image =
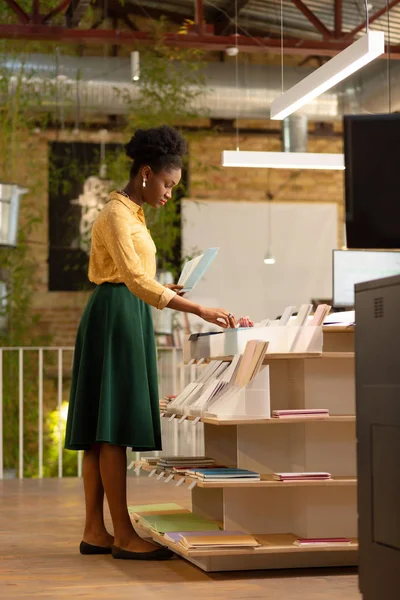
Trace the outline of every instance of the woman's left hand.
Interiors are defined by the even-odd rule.
[[[181,289],[182,290],[184,286],[182,286],[174,284],[166,284],[163,286],[173,291],[182,296],[183,296],[183,293],[181,293]]]

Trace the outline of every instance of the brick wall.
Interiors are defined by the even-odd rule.
[[[275,202],[336,202],[339,207],[340,222],[338,232],[339,243],[343,216],[343,172],[270,170],[256,169],[220,169],[222,149],[235,149],[236,143],[235,136],[226,134],[211,134],[206,137],[196,138],[191,142],[191,161],[190,170],[191,176],[190,197],[202,199],[265,201],[269,192]],[[33,143],[35,154],[35,173],[31,173],[24,182],[29,187],[34,182],[29,179],[36,177],[35,192],[30,194],[26,201],[34,204],[42,210],[43,221],[32,237],[32,252],[39,266],[37,288],[34,298],[34,311],[41,315],[41,329],[53,336],[53,345],[73,346],[79,320],[88,298],[88,292],[49,292],[47,267],[48,245],[47,185],[48,165],[47,142],[54,138],[54,134],[38,134]],[[240,134],[240,149],[280,151],[281,147],[279,135]],[[310,137],[308,147],[309,152],[342,152],[342,139],[337,137],[327,138]],[[96,134],[84,134],[83,141],[98,141]],[[110,141],[123,141],[119,135],[110,135]]]

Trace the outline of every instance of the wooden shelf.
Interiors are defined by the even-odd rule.
[[[326,544],[310,547],[298,547],[293,543],[300,534],[306,537],[353,537],[357,535],[357,499],[354,370],[354,326],[333,326],[324,328],[324,351],[320,353],[292,353],[268,354],[263,358],[271,373],[271,408],[323,406],[330,410],[331,416],[263,418],[228,416],[224,418],[213,415],[212,408],[200,418],[195,416],[174,415],[175,419],[204,423],[204,453],[222,465],[239,465],[263,473],[258,481],[204,481],[182,474],[172,474],[156,468],[155,473],[161,474],[161,481],[188,485],[192,495],[192,510],[206,518],[223,522],[224,529],[238,529],[249,532],[295,532],[254,536],[262,545],[257,549],[186,550],[175,544],[167,544],[163,537],[148,531],[148,535],[207,572],[241,570],[352,566],[358,563],[358,545],[355,539],[351,543],[333,546]],[[293,465],[299,465],[296,470],[308,471],[321,470],[349,475],[335,477],[326,481],[275,481],[269,471],[290,471]],[[231,361],[232,357],[224,356],[205,359]],[[286,491],[272,491],[289,487]],[[154,467],[145,466],[148,472]],[[170,420],[172,415],[163,415]],[[315,363],[316,358],[324,361]]]
[[[295,553],[324,552],[329,551],[336,552],[351,551],[356,552],[358,549],[358,542],[355,538],[351,544],[342,544],[335,546],[323,545],[319,545],[315,547],[299,547],[293,544],[297,537],[293,534],[253,534],[254,538],[262,545],[257,548],[224,549],[206,550],[187,550],[183,548],[178,544],[165,540],[164,536],[153,532],[149,532],[154,540],[163,545],[165,545],[178,554],[186,558],[195,557],[217,557],[228,556],[235,557],[273,553],[274,554]]]
[[[333,415],[328,417],[300,417],[292,418],[288,417],[282,418],[258,419],[219,419],[211,417],[202,417],[199,421],[203,423],[220,426],[233,425],[277,425],[282,424],[315,423],[355,423],[356,419],[355,415]],[[197,417],[188,415],[185,420],[194,421]],[[179,419],[183,418],[183,415],[176,415],[175,419]],[[164,418],[170,419],[172,415],[164,415]]]
[[[195,482],[199,488],[210,489],[233,488],[276,488],[323,487],[330,487],[357,486],[357,478],[344,476],[338,477],[334,477],[330,480],[320,481],[298,481],[282,482],[274,480],[271,474],[261,474],[261,481],[226,481],[220,482],[202,481],[190,476],[174,474],[173,480],[177,481],[183,478],[187,484],[191,484]],[[145,471],[150,472],[156,470],[155,476],[165,473],[166,478],[171,474],[162,468],[155,467],[139,461],[135,466],[139,466]],[[165,481],[164,477],[161,481]]]
[[[266,354],[263,364],[268,364],[272,361],[277,360],[304,360],[321,358],[326,359],[340,358],[341,359],[354,359],[356,353],[352,352],[323,352],[321,353],[276,353]],[[202,364],[207,364],[212,361],[232,362],[233,356],[219,356],[217,357],[209,357],[202,359],[195,359],[194,365],[200,360],[202,360]],[[188,362],[184,363],[188,365]]]
[[[245,482],[203,482],[190,477],[188,477],[189,481],[197,481],[197,487],[208,489],[223,488],[276,488],[321,487],[356,486],[357,484],[357,479],[353,477],[335,477],[331,480],[323,481],[297,481],[285,482],[275,481],[272,477],[272,475],[261,475],[261,481]]]
[[[335,325],[329,326],[325,325],[324,327],[323,325],[323,333],[353,333],[355,332],[355,326],[353,325],[346,325],[348,326],[340,325]]]

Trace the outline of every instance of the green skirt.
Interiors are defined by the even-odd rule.
[[[124,284],[103,283],[95,289],[86,307],[79,326],[75,349],[65,443],[65,448],[77,450],[87,449],[93,444],[102,442],[129,447],[136,451],[162,450],[159,405],[158,381],[155,340],[150,306],[132,294]]]

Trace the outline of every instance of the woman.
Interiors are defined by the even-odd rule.
[[[164,286],[154,280],[156,271],[155,246],[146,224],[142,207],[146,203],[154,208],[161,208],[172,198],[172,191],[181,179],[182,158],[186,151],[186,142],[176,130],[165,126],[147,130],[138,130],[126,147],[127,156],[133,160],[129,183],[122,191],[111,193],[109,201],[99,214],[93,226],[88,278],[97,285],[83,314],[76,340],[65,448],[84,451],[83,467],[86,513],[85,527],[80,549],[83,554],[112,554],[114,558],[145,560],[165,560],[173,555],[168,549],[157,547],[139,537],[133,528],[127,508],[126,487],[126,448],[131,447],[135,451],[161,450],[161,440],[156,353],[150,306],[192,313],[211,323],[225,327],[235,327],[235,318],[228,310],[204,307],[179,296],[180,287],[175,285]],[[114,527],[114,538],[106,531],[103,515],[104,490],[107,498]]]

